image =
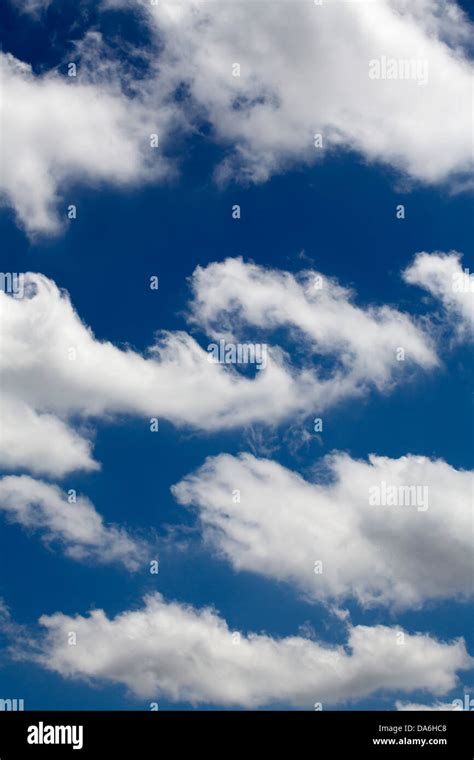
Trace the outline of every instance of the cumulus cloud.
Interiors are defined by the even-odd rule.
[[[296,636],[278,639],[262,634],[232,632],[222,618],[210,608],[198,609],[183,604],[166,602],[160,594],[147,596],[142,609],[126,611],[110,619],[102,609],[94,610],[87,616],[68,616],[61,613],[41,617],[39,622],[46,630],[45,635],[18,656],[34,660],[44,667],[69,678],[81,678],[125,685],[137,698],[165,698],[171,701],[253,708],[272,703],[282,703],[312,709],[314,703],[337,704],[361,698],[380,690],[408,692],[421,689],[437,694],[446,693],[456,685],[457,671],[471,667],[472,662],[461,639],[448,643],[440,642],[428,635],[404,633],[403,645],[398,628],[357,626],[349,628],[346,646],[331,646]],[[68,646],[68,635],[73,630],[76,635],[76,646]]]
[[[0,55],[0,71],[2,79],[2,98],[1,105],[2,135],[0,192],[4,203],[13,207],[19,221],[29,233],[55,233],[67,219],[67,208],[75,199],[66,193],[72,183],[78,181],[96,185],[106,182],[123,187],[167,175],[169,165],[162,159],[158,161],[150,146],[150,134],[158,131],[164,120],[168,127],[166,109],[160,118],[158,102],[153,115],[139,98],[127,98],[110,82],[89,82],[89,74],[79,69],[75,78],[52,71],[36,76],[30,66],[7,53]]]
[[[407,283],[420,286],[441,302],[445,315],[456,331],[460,339],[470,340],[474,339],[474,275],[461,266],[461,253],[453,252],[448,254],[440,252],[432,253],[418,252],[412,264],[403,273],[404,279]]]
[[[292,0],[282,0],[278,3],[229,1],[216,4],[210,0],[164,0],[154,5],[143,0],[142,4],[163,48],[157,64],[159,83],[171,89],[185,83],[196,115],[211,121],[216,138],[229,145],[230,152],[217,173],[221,180],[233,176],[260,182],[294,162],[315,162],[326,151],[342,147],[357,151],[366,159],[385,163],[418,180],[429,183],[440,182],[455,174],[468,174],[472,161],[471,134],[471,80],[473,67],[466,50],[473,29],[467,17],[455,3],[430,0],[380,0],[348,3],[326,0],[320,5]],[[322,150],[314,147],[315,134],[322,135]],[[124,5],[116,1],[109,5]]]
[[[0,291],[0,320],[2,399],[0,419],[6,432],[0,446],[0,466],[25,467],[34,472],[61,475],[73,469],[93,469],[99,467],[92,459],[90,433],[77,427],[77,421],[119,413],[165,418],[178,425],[189,425],[202,430],[230,429],[255,423],[275,424],[293,415],[304,415],[367,391],[372,387],[389,390],[410,368],[433,368],[438,361],[429,337],[406,315],[387,307],[361,309],[351,303],[351,294],[333,281],[326,281],[324,291],[311,290],[311,274],[299,279],[288,273],[273,271],[229,259],[222,264],[197,269],[192,279],[193,296],[191,321],[213,331],[212,321],[233,321],[236,303],[247,323],[256,325],[265,337],[281,324],[290,328],[290,343],[304,348],[303,360],[296,364],[277,346],[269,346],[266,367],[255,372],[254,378],[232,366],[211,362],[212,355],[186,332],[162,332],[144,355],[130,349],[123,350],[110,343],[98,341],[76,313],[67,295],[45,276],[28,274],[25,278],[25,297],[19,299]],[[400,346],[405,352],[405,361],[397,361]],[[239,330],[245,339],[247,326],[241,324]]]
[[[194,297],[190,308],[192,320],[205,330],[207,334],[230,340],[237,340],[249,325],[267,331],[285,328],[290,331],[294,343],[300,347],[309,346],[313,354],[337,356],[342,370],[341,377],[350,376],[355,384],[369,382],[381,388],[390,381],[397,365],[397,348],[404,348],[404,356],[427,368],[436,364],[435,354],[428,338],[407,315],[387,306],[360,308],[354,302],[354,294],[331,279],[313,271],[304,272],[297,276],[284,271],[265,268],[236,258],[210,264],[204,268],[198,266],[192,279]]]
[[[472,559],[472,473],[456,470],[444,461],[409,455],[396,459],[371,455],[368,462],[356,460],[343,453],[337,452],[325,458],[318,482],[311,482],[276,462],[246,454],[236,457],[225,454],[208,458],[203,466],[172,488],[178,503],[197,507],[205,539],[215,551],[229,561],[236,570],[245,570],[291,584],[309,600],[331,602],[354,598],[363,605],[393,605],[397,607],[417,607],[427,600],[473,596]]]
[[[471,167],[471,81],[473,66],[466,52],[473,26],[455,3],[432,0],[379,0],[350,3],[327,0],[319,6],[298,0],[281,0],[277,3],[199,0],[164,0],[156,4],[114,0],[101,8],[140,8],[156,34],[156,46],[140,52],[149,62],[150,73],[125,79],[135,93],[124,96],[122,64],[118,59],[107,65],[110,52],[102,42],[75,79],[53,72],[34,74],[30,66],[8,54],[2,55],[2,181],[0,191],[28,232],[54,233],[61,228],[70,184],[79,181],[94,185],[106,182],[122,187],[165,176],[171,164],[150,154],[149,134],[159,132],[164,144],[171,133],[192,134],[204,120],[212,124],[212,137],[225,146],[227,153],[215,175],[221,181],[231,177],[260,182],[296,162],[313,163],[330,151],[345,147],[372,161],[380,161],[417,180],[433,184],[454,177],[462,184]],[[24,9],[37,13],[49,4],[43,0],[30,0]],[[186,97],[175,98],[177,90]]]
[[[9,521],[20,525],[27,530],[40,533],[45,543],[58,544],[63,550],[66,556],[76,560],[91,560],[100,564],[120,563],[130,570],[136,570],[146,559],[147,548],[144,542],[133,539],[124,529],[113,526],[106,526],[94,506],[86,497],[77,496],[75,502],[69,503],[68,494],[63,493],[58,487],[27,476],[8,476],[0,479],[0,511],[4,513]]]
[[[0,421],[2,432],[0,439],[0,466],[6,470],[15,469],[19,466],[35,474],[51,475],[61,477],[74,470],[94,471],[99,469],[99,464],[94,461],[91,451],[92,443],[55,415],[47,413],[39,413],[21,400],[5,394],[0,400]]]

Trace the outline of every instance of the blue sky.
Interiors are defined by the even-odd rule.
[[[307,161],[296,149],[278,163],[278,146],[247,145],[260,167],[271,149],[273,157],[266,181],[244,181],[238,173],[223,185],[215,181],[215,167],[231,154],[234,137],[223,137],[213,119],[220,110],[205,103],[195,107],[193,128],[172,133],[164,149],[179,171],[173,178],[144,178],[139,168],[131,185],[98,176],[86,179],[73,160],[61,174],[52,165],[51,176],[57,176],[56,198],[44,229],[35,229],[22,210],[22,203],[7,186],[0,218],[3,272],[40,272],[67,292],[76,313],[97,339],[145,355],[158,330],[188,331],[205,350],[211,336],[185,318],[191,299],[190,279],[196,268],[239,256],[263,269],[297,273],[311,268],[355,290],[354,302],[365,312],[379,304],[407,314],[427,341],[434,341],[440,365],[426,369],[417,366],[376,390],[365,377],[363,391],[323,408],[314,404],[252,424],[236,424],[226,431],[215,425],[178,424],[160,412],[160,432],[151,435],[148,424],[154,408],[140,415],[120,408],[98,414],[56,413],[93,443],[93,458],[102,465],[96,472],[72,468],[69,473],[39,474],[20,461],[13,467],[2,462],[2,477],[26,475],[86,495],[107,524],[115,524],[148,543],[138,570],[65,556],[60,540],[45,547],[40,531],[2,518],[1,595],[18,630],[24,656],[20,662],[5,628],[0,697],[24,698],[27,709],[147,709],[155,699],[162,710],[253,706],[312,709],[319,693],[315,686],[313,701],[298,702],[277,693],[256,703],[209,698],[185,699],[186,685],[174,697],[160,682],[160,655],[153,666],[157,681],[150,694],[112,676],[104,677],[100,665],[89,679],[74,660],[70,678],[57,641],[45,643],[37,623],[40,615],[86,615],[91,608],[103,609],[109,618],[141,607],[143,596],[158,591],[166,600],[199,609],[211,605],[232,631],[261,633],[278,640],[293,636],[346,647],[349,622],[334,613],[334,606],[349,613],[350,626],[384,626],[425,635],[446,645],[463,636],[468,653],[474,655],[472,588],[463,600],[458,588],[438,599],[431,591],[414,604],[385,603],[365,606],[350,593],[311,601],[294,582],[244,568],[240,570],[202,535],[197,508],[186,509],[169,490],[199,468],[206,458],[250,452],[258,459],[267,457],[310,481],[318,479],[318,466],[329,452],[344,452],[353,460],[366,460],[370,452],[394,460],[409,454],[445,461],[454,472],[472,469],[472,343],[460,329],[461,315],[438,294],[402,280],[417,252],[462,252],[462,267],[473,267],[472,189],[460,191],[458,159],[428,180],[411,156],[386,154],[376,161],[368,148],[346,138],[319,161]],[[11,1],[2,24],[3,52],[32,65],[31,88],[57,67],[61,78],[74,41],[83,40],[91,28],[101,35],[94,61],[112,60],[129,87],[131,77],[148,110],[162,83],[153,55],[122,75],[132,43],[146,53],[168,43],[169,28],[140,17],[125,1],[119,9],[101,9],[98,3],[54,3],[24,13]],[[424,681],[402,690],[381,679],[378,688],[353,698],[348,686],[338,699],[322,699],[328,709],[392,709],[397,701],[425,704],[446,703],[474,690],[473,664],[455,669],[451,685],[438,690]],[[296,371],[299,361],[332,372],[320,352],[299,355],[291,333],[260,330],[258,339],[277,342],[290,356]],[[454,480],[453,501],[443,501],[448,524],[441,564],[456,560],[449,519],[460,493]],[[413,126],[432,142],[433,164],[440,150],[423,113],[413,114]],[[77,206],[77,219],[55,227],[70,202]],[[150,575],[147,551],[160,558],[159,575]],[[57,402],[44,391],[39,412],[51,411]],[[25,385],[45,382],[34,366]],[[110,82],[85,73],[97,88],[106,90]],[[323,416],[323,434],[313,433],[313,418]],[[30,338],[37,348],[42,339],[33,323]],[[456,19],[459,35],[469,23],[467,16]],[[469,49],[459,46],[454,57],[469,59]],[[151,275],[159,276],[159,291],[149,290]],[[395,100],[392,121],[405,119]],[[405,205],[406,219],[396,219],[396,205]],[[407,24],[423,29],[423,21],[407,16]],[[241,205],[241,219],[232,219],[232,205]],[[180,116],[176,90],[170,101]],[[34,136],[35,105],[29,115]],[[44,149],[41,135],[35,144],[39,153]],[[182,653],[177,642],[175,657],[178,664]],[[250,326],[242,339],[253,340]],[[440,40],[450,31],[439,28]],[[37,192],[33,175],[30,193]],[[198,393],[191,403],[203,403]],[[276,407],[285,402],[275,395]]]

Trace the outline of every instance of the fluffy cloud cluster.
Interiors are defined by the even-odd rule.
[[[456,4],[431,0],[376,0],[370,3],[257,2],[194,0],[132,3],[127,0],[108,0],[101,7],[140,6],[160,42],[145,79],[121,81],[120,65],[115,74],[100,36],[92,32],[82,46],[83,66],[77,78],[53,72],[39,74],[9,54],[1,54],[3,147],[0,192],[28,233],[58,231],[75,182],[124,187],[166,177],[173,169],[160,152],[151,153],[150,134],[159,133],[161,146],[174,125],[211,123],[213,137],[227,148],[215,178],[262,181],[296,162],[314,163],[327,152],[343,147],[427,183],[463,180],[471,162],[471,63],[466,52],[472,27]],[[25,299],[0,293],[1,397],[0,467],[60,477],[75,469],[96,470],[88,420],[115,414],[161,417],[208,431],[283,420],[319,410],[373,388],[389,390],[408,368],[432,369],[439,363],[433,341],[414,319],[388,306],[358,307],[350,290],[315,272],[289,274],[230,259],[197,269],[191,279],[190,323],[215,340],[238,342],[286,334],[285,349],[270,344],[266,366],[252,377],[232,367],[212,364],[207,351],[186,332],[162,333],[145,354],[96,340],[59,287],[42,275],[29,275]],[[354,597],[362,605],[415,607],[427,600],[471,596],[471,474],[414,455],[395,460],[372,455],[366,463],[333,453],[321,482],[311,482],[273,462],[246,456],[217,455],[172,489],[179,503],[197,507],[207,543],[234,566],[291,584],[308,599],[331,603]],[[20,655],[64,676],[122,684],[139,698],[246,707],[280,704],[311,708],[315,701],[334,706],[384,691],[446,694],[456,685],[458,671],[473,667],[462,640],[447,642],[385,626],[347,626],[346,645],[329,645],[297,636],[278,639],[262,634],[232,632],[217,612],[168,602],[154,594],[139,608],[108,618],[103,609],[72,617],[57,613],[39,619],[46,632]],[[72,559],[121,564],[135,571],[148,548],[124,529],[106,524],[85,496],[71,505],[58,487],[25,475],[0,478],[0,511],[10,520],[56,544]],[[420,253],[403,275],[407,283],[420,285],[441,301],[446,317],[463,339],[472,328],[472,292],[452,287],[461,270],[458,255]],[[423,490],[420,504],[371,503],[370,490],[382,487]],[[450,709],[440,700],[431,706],[397,701],[397,709]],[[48,0],[28,0],[22,7],[38,15]],[[76,632],[77,646],[69,647],[69,632]]]
[[[471,161],[471,81],[473,66],[466,52],[473,27],[455,2],[444,2],[440,13],[438,0],[380,0],[350,3],[327,0],[320,5],[298,0],[281,0],[277,3],[199,0],[162,0],[154,6],[147,0],[108,0],[101,7],[140,9],[156,35],[156,49],[140,51],[149,61],[150,72],[124,84],[120,61],[112,62],[105,44],[99,44],[75,80],[54,72],[35,75],[29,65],[7,54],[1,56],[3,147],[1,192],[28,232],[52,233],[60,228],[60,204],[66,205],[67,188],[76,181],[124,186],[165,176],[170,164],[151,155],[149,136],[158,132],[163,146],[171,133],[192,134],[204,120],[211,123],[213,137],[229,149],[216,173],[221,181],[231,177],[258,182],[296,162],[314,163],[327,152],[342,147],[359,152],[366,159],[385,163],[418,180],[430,183],[469,176]],[[31,0],[26,7],[36,13],[48,3]]]
[[[267,269],[235,258],[197,268],[192,279],[194,297],[191,307],[191,317],[207,334],[230,340],[238,340],[249,326],[267,331],[285,328],[289,333],[293,342],[301,349],[308,347],[313,355],[337,356],[338,364],[334,376],[344,383],[348,378],[354,386],[370,383],[380,388],[388,384],[397,370],[397,348],[403,348],[405,358],[427,368],[436,365],[436,356],[428,338],[407,315],[387,306],[362,308],[354,304],[353,292],[316,272],[305,272],[298,276],[279,270]]]
[[[426,635],[404,633],[403,640],[398,629],[382,626],[349,628],[346,646],[329,646],[298,637],[276,639],[266,635],[249,634],[245,635],[230,631],[225,621],[210,609],[197,609],[177,603],[167,603],[159,594],[146,597],[144,606],[138,610],[123,612],[110,620],[103,610],[93,610],[89,616],[69,616],[59,613],[39,618],[47,633],[35,645],[35,649],[21,653],[65,677],[93,679],[125,685],[136,696],[141,698],[214,704],[252,708],[273,703],[280,703],[312,709],[314,703],[335,704],[351,701],[379,691],[408,691],[424,688],[435,694],[445,694],[457,684],[456,671],[472,667],[462,639],[446,644]],[[68,635],[73,630],[76,635],[76,646],[68,646]]]
[[[75,78],[53,71],[43,75],[35,75],[30,66],[3,52],[0,56],[0,72],[2,80],[2,95],[0,115],[2,126],[2,139],[0,191],[4,199],[14,208],[19,221],[30,232],[52,233],[58,231],[67,218],[67,205],[75,202],[73,197],[67,198],[66,190],[76,181],[98,184],[108,182],[122,187],[166,175],[169,167],[163,159],[157,161],[150,146],[150,134],[158,132],[163,120],[156,112],[152,114],[138,98],[128,99],[108,82],[93,82],[79,72]],[[63,208],[62,213],[57,209],[61,201]],[[161,111],[157,102],[156,111]]]
[[[221,179],[236,174],[259,182],[295,161],[314,162],[322,153],[314,145],[314,135],[321,134],[323,150],[342,146],[359,152],[367,159],[385,162],[420,180],[431,183],[444,180],[452,174],[468,172],[472,161],[471,138],[471,92],[472,62],[465,51],[473,28],[457,4],[445,1],[441,12],[437,0],[375,0],[371,2],[342,2],[326,0],[320,5],[296,0],[281,0],[277,3],[199,0],[163,0],[156,4],[142,2],[163,47],[158,64],[160,81],[176,86],[185,82],[197,112],[211,122],[217,137],[230,145],[233,151],[219,169]],[[109,5],[132,5],[116,0]]]
[[[60,544],[66,556],[78,560],[90,560],[103,564],[120,563],[130,570],[135,570],[146,561],[147,548],[145,544],[130,537],[124,529],[113,526],[105,526],[101,517],[87,498],[80,496],[71,504],[68,500],[68,496],[57,487],[27,476],[8,476],[0,479],[0,509],[10,521],[19,524],[29,531],[39,531],[46,543]]]
[[[150,418],[157,416],[205,430],[232,428],[259,422],[273,424],[294,415],[311,413],[373,387],[389,389],[409,367],[433,368],[438,362],[429,337],[406,315],[387,307],[364,309],[353,305],[351,293],[328,279],[321,291],[313,288],[314,273],[301,278],[231,259],[196,270],[193,279],[192,321],[203,325],[215,339],[219,327],[212,323],[232,321],[236,305],[244,321],[259,328],[265,337],[281,324],[289,329],[290,343],[305,348],[305,359],[299,366],[291,363],[288,356],[277,346],[269,348],[267,366],[256,372],[254,379],[231,366],[212,363],[210,354],[185,332],[163,333],[145,355],[98,341],[78,317],[67,295],[43,275],[26,275],[25,297],[19,299],[0,291],[0,321],[2,398],[0,404],[0,419],[4,432],[0,441],[0,467],[25,468],[37,474],[62,475],[74,469],[94,470],[98,465],[92,458],[89,434],[77,426],[77,420],[123,412]],[[397,352],[401,346],[405,352],[405,361],[398,361]],[[245,341],[247,327],[242,323],[239,330]]]
[[[69,472],[76,470],[93,471],[99,469],[100,465],[92,458],[92,442],[76,431],[68,424],[55,415],[47,412],[39,412],[23,401],[11,395],[0,398],[0,421],[2,432],[0,439],[0,467],[8,472],[20,468],[33,473],[62,477]]]
[[[309,482],[276,462],[244,454],[238,457],[224,454],[208,459],[202,467],[172,488],[173,494],[180,503],[197,507],[205,538],[214,550],[229,561],[235,569],[249,571],[294,585],[308,600],[339,601],[352,597],[364,605],[418,606],[426,600],[472,596],[472,473],[459,471],[440,460],[432,461],[424,457],[409,456],[393,459],[371,455],[368,462],[355,460],[345,454],[336,453],[325,458],[326,470],[320,482]]]
[[[472,340],[474,336],[474,274],[461,267],[461,254],[455,252],[448,254],[419,252],[415,257],[414,261],[403,273],[404,279],[408,283],[420,286],[441,302],[445,319],[450,322],[460,338],[466,340]]]

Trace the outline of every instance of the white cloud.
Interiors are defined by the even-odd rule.
[[[189,425],[202,430],[228,429],[260,422],[271,426],[293,415],[307,415],[375,387],[386,390],[406,375],[407,367],[432,368],[438,361],[429,338],[405,315],[387,307],[362,309],[351,304],[351,295],[333,281],[327,280],[323,292],[312,291],[310,274],[300,280],[287,273],[268,270],[231,259],[223,263],[197,269],[192,279],[194,295],[192,319],[212,330],[211,320],[233,321],[246,339],[248,329],[234,318],[235,305],[238,300],[243,318],[257,326],[265,339],[270,331],[282,324],[291,329],[290,344],[305,351],[299,367],[277,346],[269,347],[267,365],[252,378],[231,367],[209,362],[210,356],[187,332],[161,333],[145,355],[97,340],[75,312],[68,297],[43,275],[26,275],[25,298],[15,298],[0,291],[0,322],[2,394],[0,417],[6,433],[0,449],[0,465],[27,468],[34,472],[62,475],[75,468],[93,469],[99,466],[92,460],[90,433],[76,428],[78,420],[120,413],[165,418],[178,425]],[[406,350],[406,361],[396,361],[399,346]],[[314,361],[318,355],[322,366]]]
[[[198,266],[192,278],[194,297],[191,307],[192,320],[204,329],[207,334],[234,340],[242,336],[249,325],[268,331],[283,327],[290,331],[294,343],[298,348],[310,347],[311,353],[337,357],[343,372],[335,371],[341,380],[349,376],[355,385],[367,382],[381,388],[389,384],[397,367],[397,348],[404,348],[406,358],[427,368],[436,365],[436,358],[428,337],[413,322],[410,317],[389,306],[361,308],[354,304],[354,294],[331,279],[313,271],[304,272],[297,276],[284,271],[265,268],[236,258],[210,264],[204,268]]]
[[[385,162],[416,179],[429,183],[440,182],[457,173],[468,175],[472,161],[471,77],[474,68],[465,51],[473,28],[457,4],[435,0],[379,0],[372,2],[334,2],[326,0],[321,5],[293,0],[274,2],[213,2],[206,0],[162,1],[155,5],[142,2],[164,47],[157,64],[159,85],[171,89],[183,82],[187,83],[197,113],[211,121],[217,138],[230,146],[231,152],[217,173],[223,179],[235,174],[260,182],[294,162],[314,162],[324,153],[313,146],[315,133],[323,135],[323,147],[331,150],[341,146],[358,151],[365,159]],[[368,70],[371,60],[394,59],[397,68],[415,60],[415,78],[370,79]],[[232,76],[232,65],[240,63],[240,76]]]
[[[474,274],[470,273],[468,269],[463,269],[461,265],[461,254],[456,252],[448,254],[440,252],[434,253],[418,252],[413,262],[403,273],[404,280],[408,283],[422,287],[434,297],[440,300],[445,311],[445,316],[453,325],[461,339],[472,340],[474,336]]]
[[[5,393],[0,400],[0,419],[2,430],[0,438],[0,463],[3,469],[8,470],[15,469],[20,466],[35,474],[55,475],[61,477],[76,469],[91,471],[99,469],[99,464],[95,462],[91,454],[92,443],[53,414],[39,413],[19,399],[8,397]]]
[[[397,701],[396,706],[397,711],[452,711],[460,709],[452,702],[444,703],[439,701],[433,704],[429,705],[417,703],[411,703],[407,702]]]
[[[310,600],[340,602],[351,597],[364,605],[393,605],[397,607],[417,607],[427,600],[471,596],[474,592],[472,573],[472,473],[457,470],[441,460],[432,461],[424,457],[410,455],[395,459],[371,455],[368,462],[355,460],[342,453],[334,453],[325,459],[326,468],[317,482],[310,482],[275,462],[244,454],[237,457],[224,454],[208,459],[202,467],[172,488],[178,503],[197,506],[205,539],[214,550],[229,561],[236,570],[245,570],[291,584]],[[397,506],[386,504],[374,505],[372,497],[378,496],[373,487],[383,488],[382,483],[396,488]],[[416,485],[419,489],[408,496],[398,488]]]
[[[259,182],[295,163],[314,163],[327,152],[344,146],[371,161],[381,161],[416,179],[433,184],[454,177],[462,184],[471,166],[471,90],[472,64],[464,51],[473,28],[455,3],[443,3],[442,14],[436,0],[379,0],[353,3],[325,1],[321,6],[299,0],[215,3],[208,0],[163,0],[154,6],[142,1],[141,6],[156,33],[157,48],[140,50],[152,69],[146,77],[124,72],[123,62],[115,58],[97,33],[89,31],[76,46],[76,54],[85,55],[76,79],[52,71],[35,75],[28,64],[2,53],[2,180],[0,191],[28,233],[55,233],[61,228],[73,183],[80,182],[95,186],[104,183],[125,187],[164,177],[172,170],[162,153],[150,150],[150,134],[158,132],[163,147],[170,135],[192,133],[204,119],[212,124],[214,137],[230,150],[215,174],[221,181],[233,176]],[[370,61],[395,60],[397,67],[414,59],[419,79],[370,79]],[[103,8],[124,6],[137,10],[137,2],[117,1],[103,4]],[[25,9],[37,14],[48,2],[30,0]],[[184,85],[189,96],[178,101],[173,94]],[[315,133],[322,134],[323,149],[314,147]],[[234,63],[241,64],[240,77],[231,75]]]
[[[19,524],[28,530],[40,532],[45,543],[59,544],[66,556],[76,560],[91,560],[100,564],[120,563],[130,570],[135,570],[146,561],[147,548],[144,542],[133,539],[124,529],[113,526],[106,526],[94,506],[86,497],[76,496],[75,503],[69,503],[67,494],[62,492],[58,487],[27,476],[8,476],[0,479],[0,509],[10,521]]]
[[[123,612],[110,620],[103,610],[93,610],[89,616],[68,616],[61,613],[41,617],[39,621],[47,630],[30,651],[19,652],[19,656],[34,660],[46,668],[67,677],[123,684],[138,698],[147,698],[252,708],[277,702],[312,709],[315,702],[338,704],[358,699],[381,690],[408,692],[421,689],[437,694],[444,694],[456,686],[456,671],[471,667],[472,663],[462,640],[444,644],[428,635],[404,633],[404,644],[398,644],[400,630],[383,626],[349,628],[346,647],[321,644],[297,636],[280,639],[258,634],[236,635],[216,612],[208,608],[199,610],[179,603],[168,603],[158,594],[146,597],[144,608]],[[68,634],[72,630],[76,635],[76,646],[68,646]]]
[[[150,134],[161,128],[163,120],[168,128],[168,114],[165,109],[160,118],[158,102],[153,115],[138,98],[126,98],[112,82],[90,82],[95,75],[91,64],[92,72],[78,70],[76,78],[51,71],[43,75],[35,75],[30,66],[7,54],[0,54],[0,67],[2,82],[1,118],[2,124],[2,176],[0,187],[3,201],[14,208],[19,221],[29,233],[55,233],[67,221],[67,206],[74,203],[74,194],[70,189],[72,182],[79,181],[94,185],[107,182],[123,187],[165,175],[169,165],[162,159],[158,161],[150,146]]]

